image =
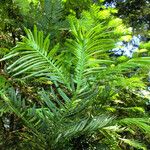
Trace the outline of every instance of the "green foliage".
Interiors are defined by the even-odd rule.
[[[64,40],[63,37],[66,33],[68,29],[68,23],[66,22],[66,18],[64,4],[63,6],[62,0],[39,0],[41,1],[30,2],[28,13],[28,15],[24,15],[24,24],[26,27],[33,28],[34,24],[35,25],[40,29],[44,31],[44,35],[47,35],[45,34],[50,33],[51,35],[52,44],[55,44],[59,41],[60,42]],[[66,7],[66,11],[68,10]],[[55,45],[51,45],[53,46]]]
[[[140,47],[144,49],[146,49],[150,50],[150,42],[146,42],[148,43],[142,43]]]
[[[127,139],[121,139],[122,141],[138,149],[141,149],[146,150],[147,148],[142,144],[136,141]]]
[[[127,118],[120,121],[123,122],[121,123],[127,124],[133,128],[139,127],[139,128],[149,136],[150,130],[150,126],[149,125],[150,123],[149,118]]]
[[[150,2],[146,0],[139,0],[141,1],[133,0],[125,0],[127,1],[119,0],[105,0],[104,4],[105,3],[110,4],[114,3],[116,7],[118,10],[118,14],[116,14],[122,18],[124,22],[128,23],[132,28],[133,26],[133,32],[136,33],[141,33],[139,34],[146,36],[144,37],[149,37],[148,32],[149,28],[150,30],[149,21],[150,12],[149,10],[150,6]]]
[[[74,38],[68,39],[66,43],[66,48],[70,51],[67,51],[67,55],[71,55],[72,59],[71,61],[72,65],[67,67],[68,68],[72,67],[73,74],[74,78],[73,81],[77,85],[76,89],[76,93],[81,93],[87,85],[86,86],[87,79],[91,78],[96,73],[102,69],[106,69],[108,64],[108,66],[113,63],[110,59],[101,58],[98,56],[102,53],[105,53],[112,48],[113,48],[117,39],[121,34],[124,34],[129,31],[125,29],[118,33],[117,26],[110,26],[111,21],[103,22],[97,15],[99,12],[99,7],[93,6],[90,12],[85,11],[80,21],[73,16],[69,18],[71,26],[71,33]],[[56,56],[57,45],[51,50],[49,52],[49,41],[48,37],[43,41],[43,32],[37,32],[36,26],[35,26],[33,35],[30,30],[26,30],[28,38],[23,38],[23,42],[18,43],[16,47],[12,49],[12,52],[7,55],[3,60],[5,60],[14,56],[23,56],[7,68],[13,73],[13,77],[14,76],[24,73],[30,74],[25,78],[35,76],[49,76],[50,80],[57,81],[61,83],[68,84],[68,88],[70,89],[71,83],[64,77],[67,76],[70,78],[69,72],[67,73],[64,68],[67,64],[65,64],[71,60],[66,59],[66,63],[62,65],[64,56],[62,52],[62,54]],[[94,19],[91,17],[94,13],[95,15]],[[113,19],[110,15],[110,20]],[[88,27],[86,23],[86,22],[88,22]],[[26,60],[31,59],[28,61]]]
[[[124,56],[117,57],[113,56],[111,50],[117,41],[130,38],[131,29],[126,27],[121,20],[113,15],[117,13],[116,9],[106,7],[101,5],[97,6],[101,1],[93,5],[93,1],[83,1],[87,3],[84,7],[81,1],[57,1],[47,0],[33,3],[32,5],[31,1],[19,1],[15,0],[17,7],[21,8],[26,3],[22,14],[28,27],[32,27],[34,22],[37,26],[34,26],[33,32],[29,29],[25,28],[26,36],[22,36],[22,40],[18,42],[9,52],[0,53],[1,56],[5,55],[0,61],[3,65],[0,71],[4,74],[0,78],[0,116],[1,122],[0,126],[4,124],[9,126],[6,133],[2,130],[0,137],[4,141],[0,144],[7,149],[16,149],[16,147],[20,149],[37,149],[42,150],[47,149],[56,150],[60,149],[64,150],[91,149],[108,149],[113,150],[120,149],[134,149],[132,148],[147,150],[150,138],[149,134],[150,132],[149,111],[147,111],[147,104],[149,99],[143,94],[147,87],[147,75],[149,70],[150,62],[149,54],[143,55],[143,53],[135,53],[133,58],[128,58]],[[33,19],[31,23],[26,17],[30,11],[34,14],[28,17]],[[69,26],[65,24],[65,30],[60,24],[69,22]],[[79,6],[82,9],[76,10],[79,2],[81,2]],[[43,31],[38,31],[37,27],[43,29]],[[9,125],[4,119],[9,119]],[[2,138],[2,133],[8,138]],[[35,17],[39,14],[39,18]],[[144,49],[148,47],[147,44]],[[8,132],[9,136],[6,136]]]
[[[26,101],[19,99],[19,97],[16,97],[15,91],[11,89],[9,89],[10,97],[9,99],[5,94],[1,92],[1,96],[6,103],[10,110],[15,113],[18,117],[22,118],[22,120],[27,127],[28,127],[31,132],[32,136],[32,139],[26,139],[26,135],[24,138],[22,142],[29,142],[30,145],[30,140],[33,142],[33,147],[37,145],[39,149],[46,148],[57,149],[60,145],[65,148],[67,143],[72,139],[75,138],[85,135],[87,136],[92,134],[99,129],[99,130],[107,126],[112,120],[112,119],[109,115],[90,116],[86,113],[85,112],[86,106],[80,101],[77,106],[73,106],[75,102],[70,100],[69,102],[64,105],[64,104],[58,101],[52,102],[54,101],[50,100],[48,95],[43,91],[40,93],[41,97],[41,106],[39,109],[37,106],[29,107],[26,105]],[[79,109],[84,106],[80,112],[75,112],[76,109],[80,110]],[[60,106],[59,109],[56,105],[56,102]],[[41,144],[40,143],[42,144],[38,146],[37,144]],[[24,133],[27,134],[29,133]]]
[[[26,29],[26,32],[28,36],[28,38],[24,37],[23,40],[23,42],[18,43],[18,44],[6,58],[6,59],[18,55],[23,57],[20,58],[11,65],[8,69],[9,70],[13,73],[13,76],[16,76],[26,72],[30,74],[29,76],[25,76],[27,79],[27,77],[38,76],[44,76],[42,75],[52,78],[52,80],[58,80],[62,83],[65,79],[61,72],[62,72],[61,61],[59,54],[56,58],[55,53],[56,53],[58,49],[58,45],[56,45],[49,53],[49,46],[50,42],[49,40],[49,36],[47,36],[44,40],[43,37],[43,32],[37,32],[36,26],[34,29],[34,36],[31,32],[31,31]]]

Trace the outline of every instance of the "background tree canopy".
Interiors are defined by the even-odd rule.
[[[133,27],[133,32],[135,33],[139,33],[145,36],[148,36],[148,38],[150,37],[149,33],[147,33],[150,29],[150,10],[149,12],[150,6],[150,1],[148,0],[139,0],[141,1],[133,0],[106,0],[105,3],[111,5],[115,6],[118,10],[118,14],[117,15],[122,18],[124,22],[128,23],[129,25]]]
[[[149,88],[150,84],[149,79],[150,57],[149,27],[149,1],[132,1],[82,0],[0,0],[0,19],[1,23],[0,30],[0,149],[9,150],[13,150],[17,149],[24,150],[79,150],[104,150],[141,149],[146,150],[150,149],[150,95]],[[116,55],[113,49],[116,48],[122,49],[122,44],[118,48],[116,43],[123,43],[125,46],[134,36],[140,33],[146,37],[147,42],[142,42],[138,44],[138,48],[130,57],[123,55]]]

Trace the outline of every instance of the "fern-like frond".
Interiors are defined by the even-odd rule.
[[[120,138],[120,140],[129,145],[137,149],[147,150],[146,146],[143,144],[135,140],[128,139],[124,139]]]
[[[136,127],[138,127],[140,130],[148,135],[150,135],[150,118],[127,118],[120,120],[120,123],[125,124],[129,126],[134,129]]]
[[[41,133],[40,137],[39,134],[40,134],[38,130],[41,125],[38,121],[38,128],[36,123],[35,125],[35,121],[38,117],[39,116],[35,116],[33,112],[35,111],[34,106],[32,109],[32,116],[30,113],[26,105],[25,106],[25,101],[20,98],[22,97],[17,97],[16,93],[14,89],[10,88],[8,93],[6,93],[2,91],[0,91],[0,98],[2,98],[2,99],[5,103],[11,112],[14,113],[17,117],[21,118],[24,124],[30,131],[35,137],[39,137],[38,140],[38,141],[42,143],[44,141],[44,137]],[[42,148],[42,145],[41,146]]]
[[[102,69],[104,69],[113,62],[114,61],[112,61],[108,59],[102,59],[98,58],[100,53],[101,54],[104,53],[109,50],[114,46],[115,40],[112,39],[108,36],[114,31],[109,31],[105,26],[104,28],[103,24],[99,24],[87,31],[80,24],[80,20],[72,18],[71,19],[71,32],[74,37],[74,39],[69,39],[67,43],[66,44],[69,50],[70,51],[71,51],[74,57],[73,62],[73,63],[75,66],[75,82],[77,85],[77,90],[76,88],[77,93],[81,93],[86,86],[86,82],[88,82],[89,76],[93,75],[100,71]]]
[[[39,138],[38,142],[42,142],[41,146],[47,147],[46,143],[49,143],[49,146],[54,148],[55,150],[60,143],[67,143],[67,141],[74,139],[72,138],[77,138],[83,135],[88,135],[90,136],[96,132],[96,131],[101,130],[105,127],[108,127],[114,118],[108,115],[102,114],[98,116],[92,116],[86,117],[86,115],[81,117],[79,112],[72,114],[71,113],[74,109],[73,105],[75,105],[73,101],[69,101],[68,103],[63,103],[55,101],[53,101],[50,99],[48,94],[44,91],[43,90],[40,94],[41,98],[41,103],[42,107],[38,108],[35,104],[33,107],[29,107],[25,104],[26,102],[17,97],[16,98],[16,93],[13,89],[9,89],[10,94],[0,93],[0,96],[4,101],[13,113],[15,113],[18,117],[22,119],[24,125],[28,130],[33,141],[37,142],[37,140],[33,140]],[[79,101],[80,105],[84,104]],[[27,137],[22,137],[25,138]]]
[[[92,134],[99,129],[100,131],[103,128],[108,126],[113,119],[114,118],[109,116],[103,115],[99,115],[101,116],[96,116],[92,118],[87,118],[87,119],[85,118],[81,119],[78,121],[76,121],[72,122],[65,126],[63,131],[61,131],[61,132],[58,136],[56,140],[56,142],[60,141],[64,139],[69,139],[81,136],[82,135],[90,135]]]
[[[50,41],[49,39],[49,35],[44,39],[42,30],[38,32],[36,27],[34,27],[34,31],[33,34],[30,30],[26,29],[25,29],[27,36],[28,37],[23,37],[23,41],[18,43],[12,50],[12,52],[5,56],[2,60],[8,59],[16,56],[20,56],[15,58],[18,59],[15,61],[7,68],[10,74],[11,72],[12,76],[24,75],[23,76],[23,78],[36,77],[45,77],[50,79],[51,80],[58,81],[65,84],[65,83],[68,84],[67,78],[64,74],[65,71],[64,71],[62,63],[63,57],[60,55],[56,55],[57,51],[58,51],[59,45],[56,45],[53,49],[49,50]]]
[[[139,58],[134,58],[128,61],[130,62],[137,63],[145,65],[150,65],[150,57],[137,57]]]

